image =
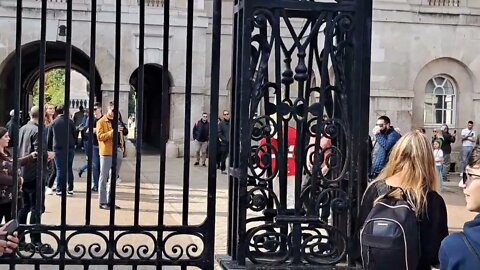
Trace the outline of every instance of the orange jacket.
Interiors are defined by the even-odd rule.
[[[111,121],[104,114],[97,122],[96,126],[96,130],[99,146],[99,156],[112,156],[113,150],[114,129],[113,129]],[[124,135],[128,131],[120,120],[119,122],[124,128],[124,132],[119,132],[119,147],[125,154],[124,141]]]

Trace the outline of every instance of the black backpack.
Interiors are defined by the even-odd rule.
[[[402,270],[416,270],[419,263],[420,255],[420,241],[418,221],[413,206],[409,201],[404,191],[399,188],[393,188],[379,199],[369,213],[361,230],[360,235],[361,254],[363,266],[365,270],[381,270],[386,269],[393,270],[397,269]],[[402,196],[401,200],[390,195],[396,190],[401,190]]]

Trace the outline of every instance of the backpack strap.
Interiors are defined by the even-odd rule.
[[[461,232],[463,240],[472,254],[476,257],[476,258],[480,263],[480,256],[473,246],[469,239],[468,238],[465,234],[464,232]]]

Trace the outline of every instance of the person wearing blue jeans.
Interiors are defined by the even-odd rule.
[[[66,115],[64,115],[64,109],[63,105],[59,105],[56,110],[58,116],[52,123],[49,129],[47,138],[48,142],[48,149],[52,149],[55,153],[55,163],[57,174],[56,178],[57,186],[56,194],[61,195],[68,177],[67,192],[69,195],[73,195],[73,184],[74,180],[73,171],[73,162],[75,151],[75,126],[72,120]]]
[[[476,143],[476,137],[477,139],[476,133],[473,129],[473,125],[474,125],[473,121],[468,121],[467,126],[467,128],[463,129],[461,133],[462,141],[461,165],[460,171],[460,175],[463,176],[463,173],[465,169],[467,162],[468,159]]]

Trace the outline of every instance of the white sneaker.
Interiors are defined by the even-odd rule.
[[[52,188],[47,187],[47,188],[45,192],[46,195],[53,195],[54,194],[54,190],[53,192]]]

